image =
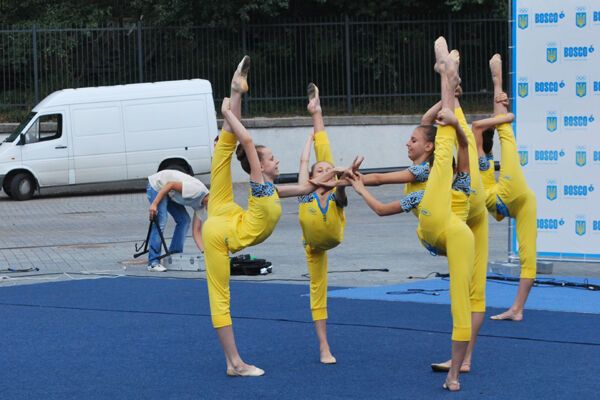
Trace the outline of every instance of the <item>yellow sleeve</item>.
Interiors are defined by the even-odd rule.
[[[315,133],[314,140],[314,148],[316,156],[317,162],[325,161],[330,163],[334,166],[333,157],[331,151],[329,140],[326,131],[320,131]]]

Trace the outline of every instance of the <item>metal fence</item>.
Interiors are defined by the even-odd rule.
[[[236,31],[209,27],[149,27],[138,24],[127,28],[27,29],[0,29],[0,115],[23,113],[48,94],[58,89],[180,79],[203,78],[211,81],[216,102],[227,95],[232,71],[243,54],[252,55],[251,90],[245,101],[245,116],[303,115],[305,111],[305,89],[308,82],[316,82],[320,87],[324,105],[328,114],[403,114],[420,113],[439,97],[439,81],[433,72],[434,55],[432,46],[436,36],[445,35],[451,46],[461,50],[461,70],[466,106],[476,110],[488,110],[492,87],[487,62],[492,53],[499,52],[504,56],[506,66],[508,47],[508,25],[506,20],[493,18],[433,19],[416,19],[396,21],[356,21],[345,18],[328,22],[247,25]]]

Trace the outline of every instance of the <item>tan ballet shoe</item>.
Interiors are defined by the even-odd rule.
[[[431,367],[434,372],[448,372],[450,369],[451,361],[446,361],[448,362],[438,363],[433,363],[430,365]],[[470,364],[463,363],[460,369],[460,373],[466,373],[470,372],[471,368]]]
[[[308,84],[307,91],[308,100],[310,101],[319,96],[319,90],[317,86],[313,83],[312,82]]]
[[[307,109],[310,114],[321,113],[322,111],[320,104],[319,93],[319,88],[312,82],[308,84],[307,91],[307,96],[309,101],[307,107]]]
[[[247,81],[248,72],[250,67],[251,62],[249,56],[245,55],[239,64],[233,76],[231,83],[231,90],[242,94],[248,92],[249,88]]]
[[[323,364],[329,365],[332,364],[336,364],[337,362],[336,358],[330,354],[328,355],[321,356],[320,361]]]
[[[265,371],[255,366],[251,365],[245,369],[241,371],[236,370],[232,368],[228,368],[226,372],[227,375],[231,377],[257,377],[261,376],[265,374]]]
[[[523,313],[521,312],[516,313],[510,310],[509,310],[505,312],[497,315],[491,316],[490,319],[500,321],[511,321],[518,322],[523,320]]]
[[[443,389],[453,392],[456,391],[460,391],[460,385],[459,381],[450,381],[446,380],[443,385]]]

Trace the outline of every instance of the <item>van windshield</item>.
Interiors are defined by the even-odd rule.
[[[9,136],[3,141],[8,142],[12,142],[21,134],[24,127],[34,118],[36,114],[35,112],[31,112],[25,119],[22,123],[20,123],[10,136]]]

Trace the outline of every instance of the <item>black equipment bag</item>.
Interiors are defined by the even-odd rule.
[[[267,261],[264,259],[257,259],[252,257],[248,254],[244,254],[230,258],[230,269],[231,275],[265,275],[272,272],[272,263]]]

